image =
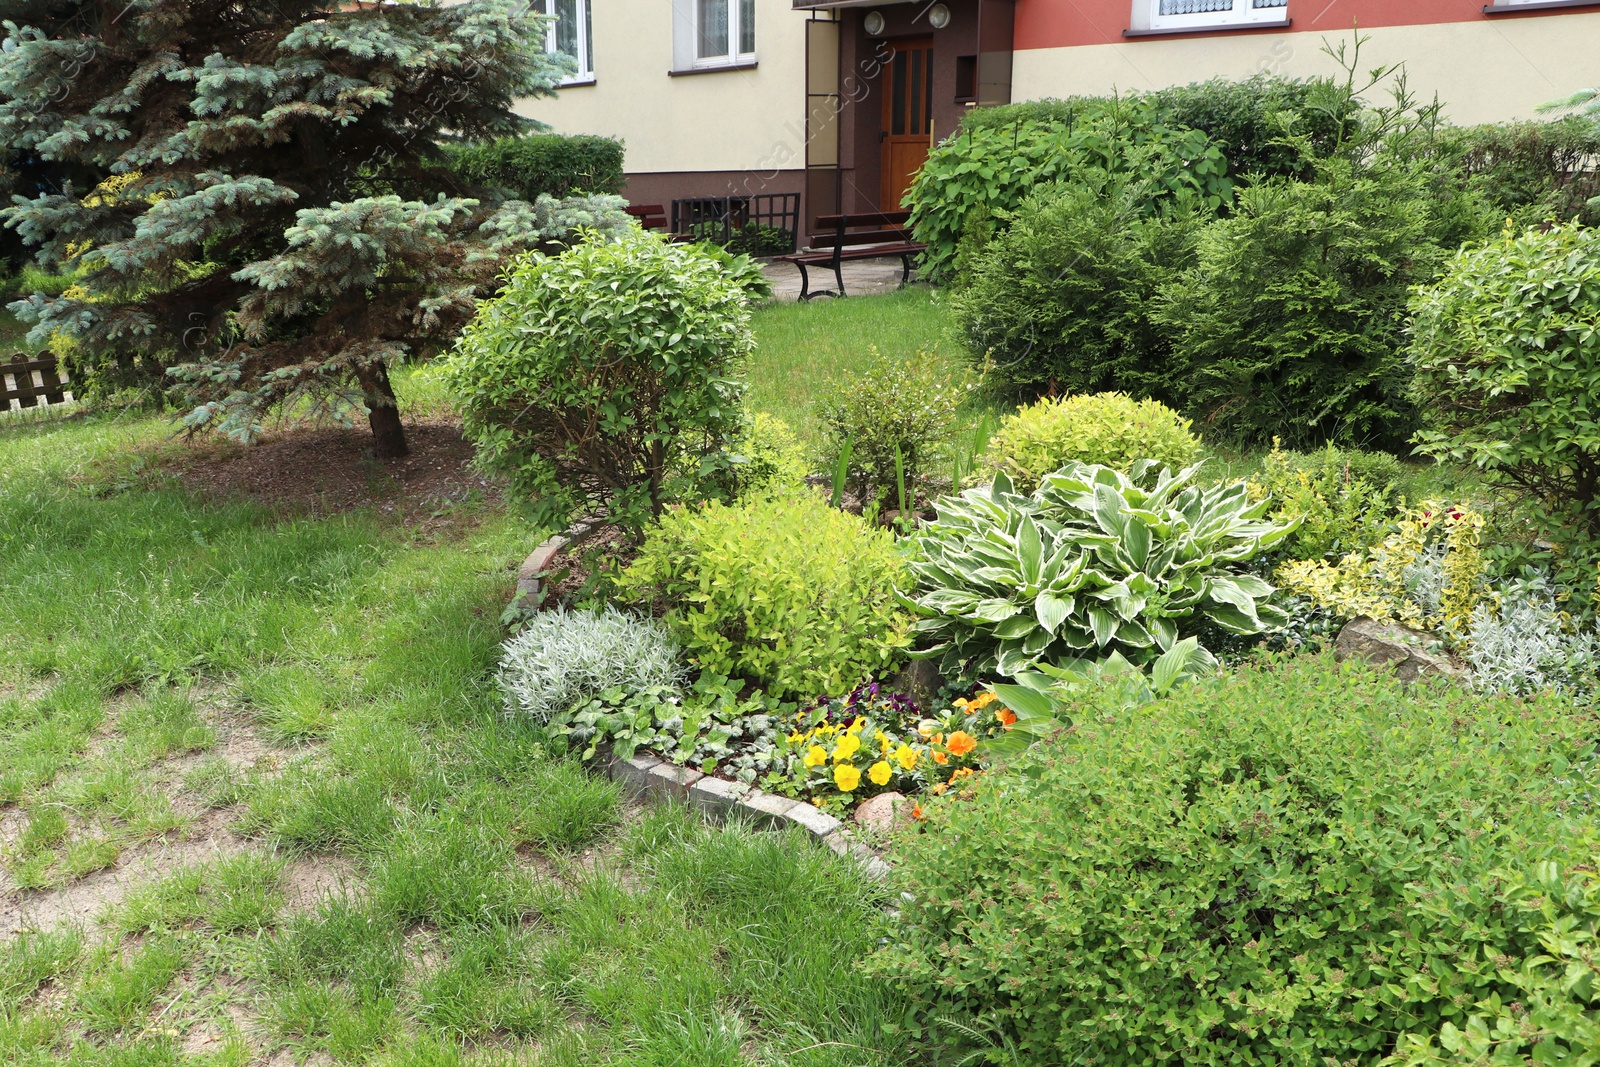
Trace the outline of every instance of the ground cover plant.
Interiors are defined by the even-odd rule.
[[[742,828],[710,829],[681,810],[641,811],[621,802],[614,787],[550,756],[529,730],[507,720],[493,672],[515,562],[532,547],[523,525],[481,505],[444,535],[425,513],[409,526],[376,509],[317,517],[195,495],[131,458],[162,454],[165,421],[94,416],[0,427],[0,549],[14,565],[0,609],[0,773],[5,841],[0,857],[0,1061],[40,1067],[71,1064],[459,1063],[500,1058],[540,1065],[669,1063],[835,1065],[911,1062],[899,1004],[883,984],[857,976],[851,964],[871,951],[881,897],[831,852]],[[96,903],[111,865],[126,893]],[[19,873],[47,888],[21,891]]]
[[[987,774],[958,801],[928,806],[928,832],[903,838],[896,853],[906,888],[901,925],[873,961],[932,1014],[972,1021],[967,1032],[1025,1064],[1188,1062],[1266,1063],[1379,1062],[1398,1049],[1464,1046],[1526,1048],[1540,1037],[1517,1029],[1510,1003],[1536,982],[1542,1010],[1562,1016],[1561,1043],[1581,1035],[1589,992],[1581,982],[1562,993],[1546,947],[1566,908],[1584,916],[1586,872],[1596,844],[1587,799],[1594,738],[1591,715],[1554,696],[1527,702],[1485,700],[1453,687],[1404,689],[1391,677],[1322,656],[1256,666],[1132,709],[1080,693],[1075,728],[1042,743],[1003,776]],[[1558,871],[1573,882],[1542,920],[1532,895]],[[1583,941],[1561,945],[1584,974],[1586,916],[1576,923]],[[1507,896],[1525,902],[1502,921]]]

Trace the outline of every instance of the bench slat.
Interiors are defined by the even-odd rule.
[[[902,226],[909,221],[911,212],[906,210],[887,212],[871,212],[856,214],[840,214],[819,216],[814,227],[818,230],[836,230],[842,225],[847,228],[860,226],[889,227],[897,227]]]

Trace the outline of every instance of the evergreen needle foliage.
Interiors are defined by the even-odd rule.
[[[472,0],[459,4],[202,3],[197,0],[135,0],[128,4],[0,2],[6,37],[0,59],[0,145],[100,181],[87,191],[69,184],[18,200],[2,214],[48,265],[78,271],[80,283],[55,296],[36,292],[12,307],[33,326],[32,343],[64,344],[85,359],[138,359],[172,369],[190,405],[189,429],[215,427],[247,440],[265,412],[303,400],[338,411],[367,408],[378,454],[403,454],[406,445],[387,371],[396,361],[427,354],[469,318],[480,286],[492,285],[507,254],[541,238],[537,215],[550,222],[555,202],[511,202],[496,210],[461,186],[436,146],[443,130],[467,139],[510,135],[534,125],[510,111],[514,100],[551,93],[566,62],[527,45],[543,38],[546,20],[515,0]]]

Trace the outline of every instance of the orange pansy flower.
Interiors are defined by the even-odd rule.
[[[971,735],[963,731],[955,731],[950,736],[948,742],[949,752],[958,757],[966,756],[974,751],[977,746],[977,740]]]

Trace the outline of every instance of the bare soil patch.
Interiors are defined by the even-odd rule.
[[[356,510],[372,510],[410,525],[445,526],[470,521],[469,516],[483,506],[497,506],[502,498],[502,485],[471,467],[473,448],[454,424],[429,422],[406,426],[410,454],[393,460],[373,457],[371,434],[364,430],[333,428],[301,428],[266,434],[261,441],[248,447],[210,437],[182,447],[163,449],[157,465],[186,487],[211,496],[249,500],[277,511],[322,516]]]

